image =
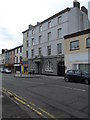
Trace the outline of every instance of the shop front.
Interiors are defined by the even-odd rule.
[[[21,68],[21,72],[27,74],[28,74],[28,59],[23,59]]]

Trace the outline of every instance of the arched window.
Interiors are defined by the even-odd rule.
[[[45,66],[45,71],[48,71],[53,72],[53,66],[52,62],[48,61]]]

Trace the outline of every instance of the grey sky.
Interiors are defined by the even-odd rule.
[[[0,0],[0,52],[1,54],[1,49],[7,48],[10,49],[22,44],[23,43],[23,39],[22,32],[27,29],[29,24],[35,25],[38,22],[40,22],[55,14],[64,9],[68,7],[72,7],[73,5],[73,0],[41,0]],[[88,4],[89,0],[77,0],[80,2],[81,6],[86,6],[84,7],[88,8]]]

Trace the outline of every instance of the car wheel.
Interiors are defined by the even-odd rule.
[[[86,79],[85,78],[84,83],[88,85],[89,83],[88,79]]]
[[[66,77],[65,80],[67,82],[69,82],[69,78]]]

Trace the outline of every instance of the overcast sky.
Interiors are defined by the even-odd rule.
[[[27,29],[29,24],[35,25],[37,22],[41,22],[51,16],[55,14],[68,7],[72,7],[73,5],[73,0],[0,0],[0,52],[1,54],[1,49],[11,49],[20,45],[23,44],[23,37],[22,32],[26,30]],[[84,7],[88,8],[88,4],[89,0],[77,0],[80,2],[80,6],[86,6]]]

